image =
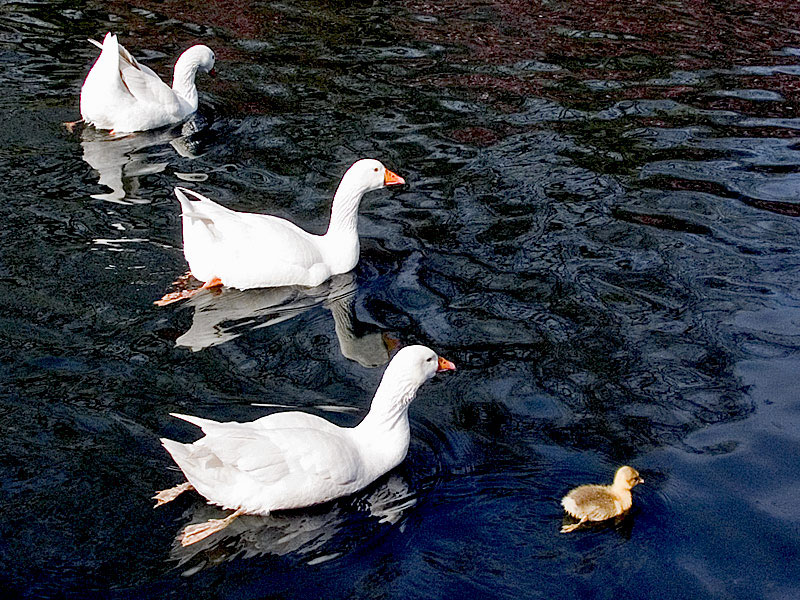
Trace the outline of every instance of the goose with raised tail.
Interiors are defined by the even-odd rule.
[[[195,45],[184,52],[175,63],[173,82],[171,89],[148,67],[140,63],[118,42],[117,37],[108,32],[102,44],[94,40],[88,40],[103,50],[89,72],[81,89],[80,109],[83,120],[99,129],[109,129],[114,133],[144,131],[180,122],[196,111],[198,106],[198,94],[195,83],[196,72],[201,71],[213,74],[215,59],[214,51],[204,45]]]
[[[420,386],[438,372],[455,369],[454,365],[427,347],[417,345],[401,349],[388,365],[372,401],[369,412],[357,426],[350,428],[337,426],[318,416],[296,411],[276,413],[248,423],[229,422],[225,423],[184,415],[173,415],[201,428],[205,436],[190,445],[166,439],[160,440],[185,475],[187,482],[158,493],[154,498],[159,506],[172,500],[184,491],[195,489],[211,503],[235,511],[230,516],[187,527],[181,539],[182,545],[190,545],[220,530],[242,514],[266,515],[273,511],[311,506],[353,493],[365,487],[402,462],[406,455],[410,440],[408,409]]]
[[[193,191],[183,188],[174,189],[182,210],[184,254],[193,276],[204,284],[201,289],[222,285],[242,289],[295,285],[313,287],[338,274],[346,273],[355,267],[359,258],[358,211],[362,197],[368,191],[405,183],[404,179],[389,170],[378,160],[362,159],[353,164],[343,176],[334,196],[328,229],[324,235],[311,234],[285,219],[269,215],[233,211]],[[155,304],[164,305],[194,295],[195,290],[169,293]]]

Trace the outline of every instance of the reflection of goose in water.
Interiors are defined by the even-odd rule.
[[[271,326],[296,316],[320,304],[329,309],[333,317],[335,330],[343,356],[366,367],[376,367],[386,363],[397,342],[372,325],[358,321],[355,311],[356,280],[351,272],[336,277],[314,288],[293,286],[247,290],[245,291],[227,288],[218,291],[205,290],[189,299],[188,304],[194,307],[193,323],[190,329],[176,340],[176,345],[190,348],[195,351],[229,341],[250,330]]]
[[[146,201],[138,198],[139,177],[162,172],[166,169],[173,152],[167,148],[167,143],[181,156],[187,158],[195,158],[201,153],[208,122],[201,114],[196,113],[191,118],[180,126],[171,129],[152,132],[142,132],[123,136],[113,135],[91,128],[85,128],[82,132],[83,159],[93,169],[99,173],[99,184],[111,189],[110,193],[92,194],[92,198],[119,203],[133,203]],[[154,157],[157,162],[150,162]]]
[[[337,557],[343,545],[334,541],[338,534],[346,534],[348,522],[363,518],[363,513],[351,510],[352,503],[348,502],[304,510],[292,511],[265,516],[244,515],[216,535],[202,540],[192,546],[182,546],[178,535],[169,556],[178,562],[178,567],[187,567],[183,575],[188,576],[202,569],[237,557],[248,558],[268,554],[281,556],[294,552],[314,564]],[[378,523],[394,525],[400,523],[406,511],[416,504],[416,498],[403,478],[393,473],[366,497],[355,499],[355,505],[368,511],[370,516],[378,519]],[[190,525],[203,523],[210,519],[224,517],[226,512],[209,505],[194,504]]]

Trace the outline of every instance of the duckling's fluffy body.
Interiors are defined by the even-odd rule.
[[[627,466],[622,466],[617,471],[612,485],[582,485],[570,491],[562,500],[562,505],[568,514],[575,518],[580,519],[578,523],[562,526],[561,533],[572,531],[587,521],[602,521],[619,516],[629,510],[632,504],[631,488],[644,481],[634,468]]]

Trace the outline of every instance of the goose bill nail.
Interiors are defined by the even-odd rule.
[[[393,185],[398,185],[403,184],[406,182],[402,177],[387,169],[386,168],[384,176],[384,183],[386,186]]]
[[[442,357],[439,357],[438,362],[438,367],[437,372],[440,372],[450,370],[456,370],[456,366],[453,363]]]

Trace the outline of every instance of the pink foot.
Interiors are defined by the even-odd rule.
[[[183,483],[166,490],[159,491],[153,498],[157,501],[154,507],[155,508],[173,500],[178,497],[182,493],[195,488],[188,482]]]
[[[64,122],[63,124],[69,133],[73,133],[76,126],[80,125],[80,124],[84,123],[84,119],[80,119],[80,120],[69,122]]]
[[[223,285],[222,281],[217,277],[212,277],[199,288],[187,290],[180,290],[166,294],[161,299],[154,301],[154,304],[158,306],[165,306],[192,297],[202,290],[220,287]],[[183,283],[188,280],[187,276],[192,276],[188,273],[176,281],[175,284]]]
[[[184,528],[180,541],[182,546],[188,546],[198,542],[225,528],[239,516],[245,512],[241,509],[238,510],[224,519],[211,519],[204,523],[190,525]]]

